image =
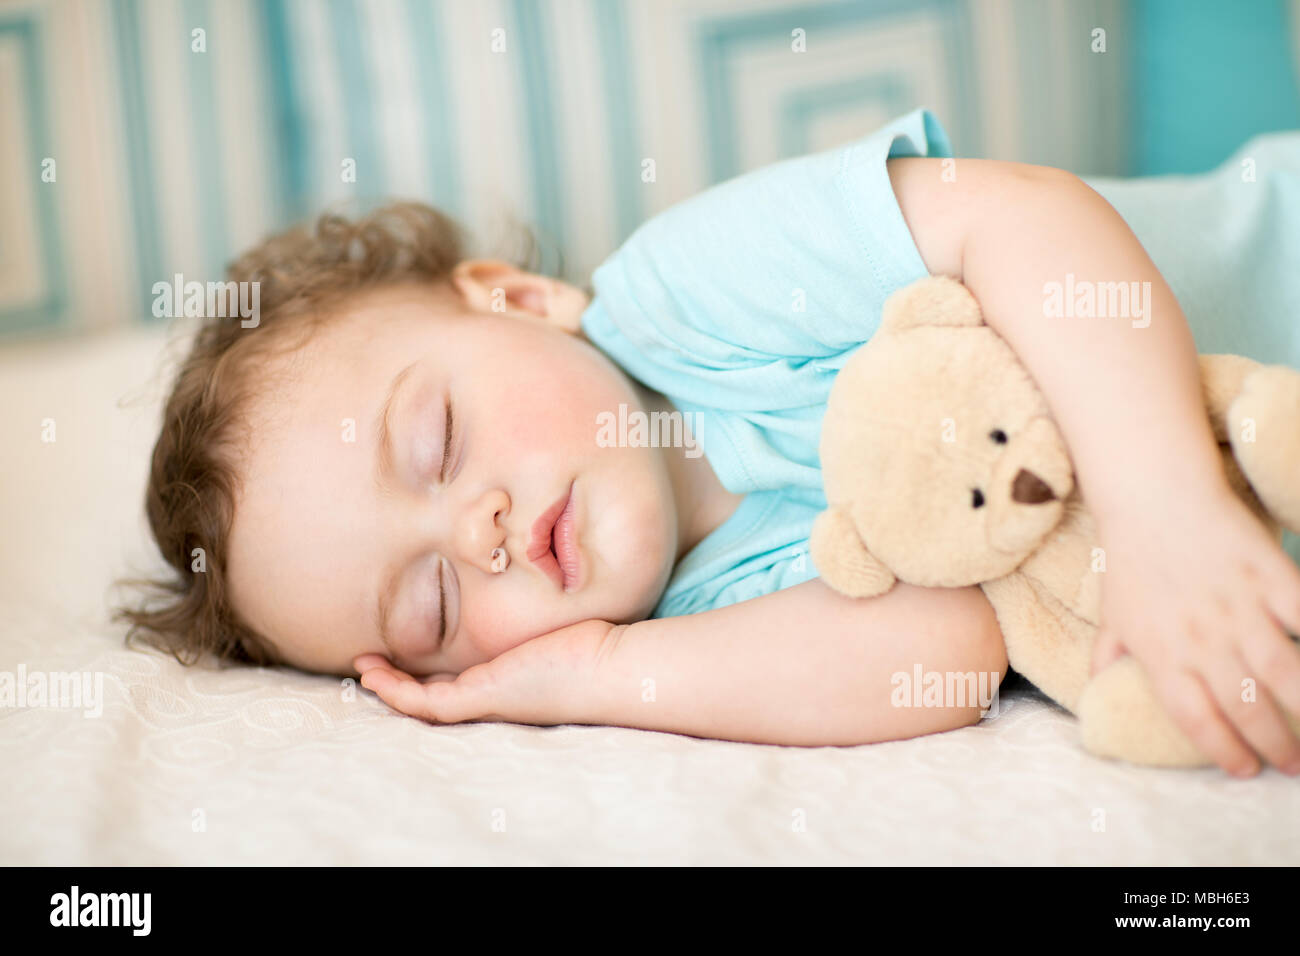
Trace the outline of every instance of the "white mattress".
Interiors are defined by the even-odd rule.
[[[0,671],[102,673],[102,714],[48,707],[0,708],[0,864],[620,864],[1300,864],[1300,784],[1270,769],[1250,781],[1235,781],[1216,770],[1176,771],[1131,768],[1088,757],[1077,745],[1073,718],[1029,689],[1004,696],[1001,715],[968,729],[914,740],[846,748],[801,748],[730,743],[622,728],[495,725],[432,726],[395,713],[359,687],[351,700],[337,680],[272,669],[187,669],[160,655],[126,650],[105,609],[113,576],[157,567],[141,513],[142,487],[164,379],[155,379],[163,337],[157,332],[0,350],[0,443],[5,460],[0,508]],[[40,442],[41,421],[55,418],[56,442]]]

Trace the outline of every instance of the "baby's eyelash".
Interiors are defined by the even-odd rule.
[[[445,417],[446,421],[443,458],[440,473],[440,481],[445,481],[447,467],[452,441],[453,419],[453,408],[448,397],[445,406]]]
[[[443,578],[443,567],[440,563],[439,570],[439,593],[440,621],[438,635],[438,647],[440,650],[446,638],[446,587]]]

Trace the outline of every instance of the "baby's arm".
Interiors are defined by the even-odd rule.
[[[928,270],[962,279],[981,304],[986,320],[1016,351],[1044,393],[1070,448],[1082,489],[1096,517],[1107,564],[1102,584],[1102,619],[1094,671],[1126,648],[1144,665],[1168,711],[1199,748],[1227,769],[1248,774],[1259,768],[1252,749],[1290,772],[1300,771],[1300,743],[1288,729],[1277,704],[1300,714],[1300,649],[1286,638],[1284,627],[1300,634],[1300,573],[1229,488],[1204,408],[1193,337],[1172,291],[1126,223],[1102,197],[1076,177],[1060,170],[991,161],[957,160],[954,179],[939,158],[890,159],[890,176],[903,213]],[[1149,309],[1115,317],[1062,315],[1047,308],[1046,284],[1066,284],[1069,274],[1079,283],[1134,283],[1149,290]],[[1258,683],[1258,695],[1242,692]],[[1250,318],[1224,315],[1224,322]]]
[[[533,639],[446,682],[417,682],[372,654],[357,660],[364,684],[401,712],[432,721],[498,720],[543,725],[569,723],[625,726],[712,738],[787,745],[849,745],[913,737],[976,723],[1006,671],[1006,653],[994,613],[979,588],[931,589],[899,584],[886,594],[867,600],[846,599],[817,580],[709,612],[615,626],[605,622],[585,622]],[[922,707],[914,704],[934,674],[956,693]],[[923,685],[912,691],[919,670]],[[894,677],[903,674],[905,689]]]
[[[888,593],[869,600],[846,599],[816,579],[803,584],[723,608],[686,616],[643,621],[612,632],[598,665],[590,704],[595,722],[675,732],[712,738],[791,745],[849,745],[913,737],[972,724],[980,718],[979,688],[983,688],[985,708],[1006,672],[1006,652],[993,610],[978,588],[934,589],[898,584]],[[948,687],[950,675],[973,673],[970,697],[938,707],[897,706],[895,675],[904,675],[910,689],[918,666],[923,673],[939,673]]]
[[[977,298],[987,321],[1012,347],[1038,382],[1068,443],[1089,507],[1103,523],[1114,515],[1124,519],[1168,503],[1170,486],[1187,495],[1218,490],[1226,481],[1203,403],[1194,339],[1172,291],[1126,223],[1106,200],[1071,173],[1054,168],[985,160],[955,160],[954,176],[945,177],[941,159],[897,158],[887,165],[902,210],[928,271],[961,279]],[[1151,297],[1145,314],[1113,317],[1058,316],[1047,311],[1046,283],[1065,284],[1069,273],[1080,288],[1086,283],[1148,283]]]

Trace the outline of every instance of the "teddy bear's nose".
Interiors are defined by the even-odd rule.
[[[1025,469],[1021,469],[1017,474],[1013,482],[1012,493],[1012,499],[1018,503],[1037,504],[1053,500],[1055,496],[1051,488],[1035,474]]]

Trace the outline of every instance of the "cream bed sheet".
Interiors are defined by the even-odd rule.
[[[0,351],[3,558],[0,562],[0,672],[88,671],[102,675],[102,714],[48,707],[0,707],[0,864],[1017,864],[1300,864],[1300,784],[1272,770],[1242,783],[1213,770],[1177,771],[1132,768],[1092,758],[1077,747],[1073,718],[1029,688],[1004,695],[1001,715],[960,731],[913,740],[848,748],[800,748],[730,743],[622,728],[477,724],[437,728],[394,713],[373,695],[331,679],[272,669],[186,669],[160,655],[126,650],[105,609],[114,575],[155,567],[140,507],[145,467],[165,378],[156,377],[165,334],[157,330],[97,339],[30,345]],[[41,442],[42,421],[55,420],[56,441]]]

